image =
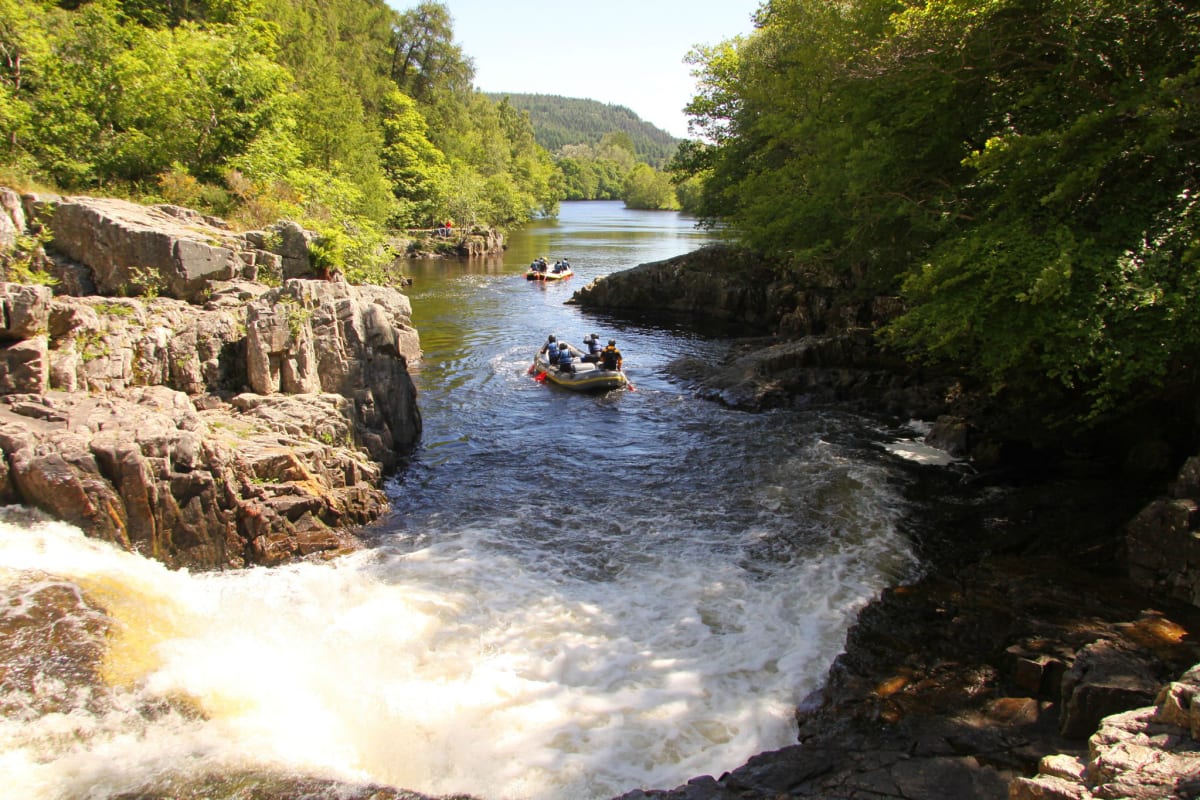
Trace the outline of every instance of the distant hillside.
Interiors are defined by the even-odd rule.
[[[660,169],[673,155],[681,140],[640,118],[629,108],[588,99],[570,98],[553,95],[508,93],[492,93],[488,95],[497,102],[507,97],[514,107],[528,111],[537,142],[551,152],[556,152],[567,144],[597,144],[605,134],[615,131],[628,133],[638,159]]]

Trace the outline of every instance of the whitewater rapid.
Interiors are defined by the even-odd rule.
[[[0,582],[8,614],[20,613],[22,596],[47,582],[67,582],[110,615],[102,673],[109,688],[102,703],[82,687],[62,712],[7,716],[0,723],[0,767],[14,798],[103,798],[138,788],[177,772],[251,769],[379,782],[433,794],[464,792],[487,798],[604,798],[638,787],[661,787],[731,768],[755,752],[788,744],[793,736],[792,708],[800,697],[818,685],[854,613],[889,575],[909,567],[907,550],[892,541],[893,564],[863,558],[859,548],[879,549],[877,538],[895,536],[884,523],[863,539],[770,575],[719,559],[637,557],[602,581],[550,567],[542,574],[483,545],[490,532],[465,529],[408,553],[379,548],[324,563],[206,574],[180,573],[91,539],[63,523],[30,520],[24,510],[8,510],[0,527]],[[22,699],[4,695],[5,706],[20,707]],[[162,699],[178,700],[162,712]]]

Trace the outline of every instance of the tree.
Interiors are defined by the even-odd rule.
[[[819,263],[852,277],[863,291],[902,291],[911,310],[890,329],[889,341],[923,359],[952,361],[989,388],[1057,422],[1091,425],[1165,387],[1185,387],[1194,377],[1197,344],[1197,182],[1199,17],[1189,3],[1140,0],[864,0],[835,4],[814,0],[774,0],[760,10],[753,35],[692,54],[702,89],[689,107],[695,129],[706,138],[683,149],[675,162],[684,175],[705,176],[700,210],[710,222],[723,221],[748,245],[788,262]]]
[[[474,75],[474,67],[453,41],[452,22],[448,8],[442,3],[426,1],[403,13],[392,29],[392,54],[390,76],[403,92],[423,102],[428,102],[437,91],[457,92],[467,90]]]
[[[0,151],[10,159],[16,158],[29,137],[34,114],[33,101],[41,72],[46,68],[50,55],[50,45],[45,33],[47,20],[50,15],[48,6],[40,3],[15,0],[0,0]]]
[[[395,223],[403,228],[419,223],[432,223],[436,215],[445,207],[450,171],[446,157],[428,139],[426,122],[412,99],[398,91],[393,91],[384,99],[384,139],[382,161],[396,197],[405,203],[406,209]]]
[[[622,198],[628,208],[652,210],[678,209],[679,205],[676,199],[674,189],[667,176],[644,164],[638,164],[631,170],[626,179]]]

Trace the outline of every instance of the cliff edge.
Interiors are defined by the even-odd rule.
[[[287,221],[265,231],[233,233],[222,221],[173,206],[143,206],[121,200],[25,194],[0,188],[0,259],[10,280],[0,286],[0,501],[34,505],[97,536],[176,567],[212,568],[279,563],[290,558],[342,551],[356,544],[350,529],[376,519],[388,507],[381,480],[420,440],[421,419],[408,366],[421,356],[408,298],[392,287],[356,286],[314,269],[307,248],[313,236]]]

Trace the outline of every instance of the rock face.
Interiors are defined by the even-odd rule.
[[[570,302],[611,313],[673,315],[686,320],[728,326],[739,335],[752,334],[725,362],[717,365],[686,358],[669,365],[672,373],[689,382],[701,395],[733,408],[755,410],[792,405],[864,403],[873,408],[921,418],[934,418],[947,412],[946,398],[953,393],[954,377],[924,374],[878,347],[874,333],[902,310],[897,298],[881,296],[864,298],[856,294],[847,278],[812,270],[798,274],[729,246],[714,245],[679,257],[643,265],[598,279],[574,294]]]
[[[1127,527],[1126,536],[1131,575],[1135,581],[1152,591],[1194,605],[1200,605],[1200,516],[1196,513],[1200,506],[1200,456],[1186,461],[1166,494],[1149,504]]]
[[[422,426],[408,364],[421,355],[408,298],[395,289],[295,277],[273,288],[250,280],[260,268],[304,274],[304,233],[285,223],[278,235],[232,235],[217,221],[172,206],[149,209],[120,201],[26,198],[1,205],[30,211],[3,215],[13,228],[28,218],[53,230],[60,289],[92,285],[103,295],[145,294],[141,297],[54,294],[48,287],[0,283],[0,497],[44,509],[94,535],[174,565],[207,568],[271,563],[354,545],[347,528],[372,521],[387,507],[381,477],[418,443]],[[255,248],[274,241],[282,253]]]
[[[1200,669],[1194,668],[1159,691],[1154,704],[1106,717],[1089,740],[1087,754],[1078,757],[1055,754],[1041,759],[1037,776],[1015,780],[1010,787],[1009,800],[1092,800],[1100,798],[1144,798],[1156,800],[1189,800],[1200,795]]]

